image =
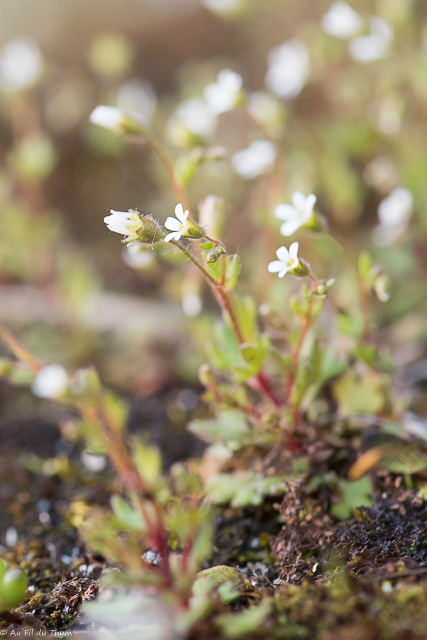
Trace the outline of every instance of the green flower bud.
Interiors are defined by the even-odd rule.
[[[289,270],[289,273],[297,277],[304,277],[310,274],[310,267],[308,263],[301,259],[299,259],[298,263],[296,266]]]
[[[209,264],[215,263],[219,258],[220,256],[225,254],[226,252],[225,248],[220,245],[218,245],[209,251],[206,257],[206,262]]]
[[[142,225],[138,230],[136,234],[138,241],[144,244],[151,245],[155,244],[159,242],[164,239],[164,234],[158,222],[150,215],[142,215],[138,213],[139,218],[141,219]]]
[[[203,227],[193,220],[189,219],[187,222],[185,231],[182,234],[183,237],[187,237],[193,239],[200,239],[205,237],[206,233],[205,229]]]
[[[326,230],[326,226],[319,215],[314,212],[314,209],[311,214],[309,219],[301,226],[306,228],[313,232],[322,232]]]
[[[17,568],[11,568],[6,571],[0,584],[0,604],[3,609],[10,609],[15,608],[21,604],[24,599],[28,581],[24,572]]]

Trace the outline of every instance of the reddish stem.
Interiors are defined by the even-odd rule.
[[[312,321],[313,298],[310,298],[307,309],[303,326],[299,338],[298,342],[293,354],[292,359],[291,369],[287,384],[286,396],[287,398],[287,404],[289,405],[296,380],[299,357]]]

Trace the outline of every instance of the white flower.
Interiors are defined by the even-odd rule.
[[[388,197],[381,201],[378,208],[378,215],[381,224],[388,227],[392,227],[398,225],[407,223],[411,215],[413,206],[413,195],[409,190],[403,187],[400,187],[393,190]]]
[[[155,259],[154,257],[154,253],[141,245],[141,244],[137,242],[126,246],[123,252],[123,260],[129,267],[142,270],[147,269],[153,265]]]
[[[236,103],[237,98],[243,83],[241,76],[235,72],[229,69],[223,69],[218,74],[217,81],[206,86],[204,93],[204,97],[208,105],[216,115],[232,110]]]
[[[98,105],[92,112],[90,116],[90,121],[94,124],[111,130],[116,132],[119,131],[124,117],[124,112],[120,109],[116,107],[110,106]]]
[[[171,240],[179,241],[184,234],[188,232],[189,224],[189,211],[183,209],[183,205],[180,203],[175,206],[175,212],[176,218],[168,217],[165,223],[165,227],[173,232],[164,237],[165,242],[169,242]]]
[[[109,229],[114,232],[127,236],[123,241],[127,243],[138,239],[136,232],[142,227],[142,223],[141,219],[136,211],[132,210],[125,212],[110,210],[110,215],[105,217],[104,221]]]
[[[156,107],[157,99],[155,91],[149,82],[142,79],[134,78],[127,81],[121,85],[117,95],[117,104],[120,109],[131,114],[135,118],[139,120],[143,123],[148,124],[151,120]]]
[[[298,253],[299,243],[295,242],[290,245],[289,251],[285,246],[281,246],[276,252],[277,260],[270,262],[268,266],[268,271],[271,273],[278,273],[278,277],[282,278],[291,270],[295,268],[299,265]]]
[[[284,236],[290,236],[299,228],[308,222],[312,214],[314,205],[316,201],[316,197],[313,193],[306,197],[300,192],[298,191],[293,193],[291,197],[292,205],[286,204],[281,204],[277,206],[274,213],[276,217],[284,221],[280,229],[280,233]]]
[[[269,141],[265,140],[255,140],[248,147],[237,152],[232,158],[232,163],[233,167],[238,174],[245,179],[250,180],[268,171],[272,167],[277,155],[277,151],[275,145]]]
[[[406,229],[408,221],[411,216],[413,207],[413,195],[408,189],[400,187],[393,190],[388,197],[382,200],[378,208],[378,214],[380,222],[373,230],[372,234],[375,243],[379,246],[388,246],[398,239]]]
[[[362,28],[362,17],[345,2],[334,2],[330,7],[327,13],[321,18],[321,26],[326,33],[335,37],[345,39],[352,37]]]
[[[37,374],[32,384],[32,392],[39,397],[46,398],[57,398],[64,394],[67,390],[69,381],[67,372],[65,370],[61,365],[53,364],[42,368]]]
[[[201,98],[191,98],[181,103],[173,116],[169,125],[172,129],[178,125],[181,125],[194,134],[204,137],[212,134],[216,125],[216,115],[207,103]]]
[[[201,4],[210,10],[217,13],[226,15],[231,14],[240,9],[244,3],[244,0],[201,0]]]
[[[359,36],[350,41],[349,46],[349,51],[351,56],[355,61],[363,63],[369,63],[383,58],[386,54],[393,37],[393,33],[391,28],[386,21],[379,17],[374,16],[370,18],[370,31],[369,35],[363,36]]]
[[[282,105],[276,97],[264,92],[255,92],[249,96],[247,108],[251,116],[257,121],[267,127],[278,127],[283,122]]]
[[[298,39],[292,39],[270,52],[268,61],[269,65],[266,77],[266,85],[277,95],[286,100],[290,100],[297,96],[304,87],[310,71],[310,61],[309,52],[304,42]]]
[[[19,91],[33,86],[38,80],[42,71],[42,57],[38,46],[34,41],[27,39],[17,39],[6,43],[0,51],[0,88],[7,92]]]
[[[199,315],[202,309],[202,302],[199,295],[193,292],[185,294],[182,298],[182,308],[184,313],[187,317],[191,318],[195,317]]]

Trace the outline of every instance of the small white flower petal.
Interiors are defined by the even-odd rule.
[[[298,230],[301,225],[301,223],[298,217],[294,217],[293,219],[290,219],[284,222],[283,223],[280,228],[280,232],[282,236],[288,237],[292,235]]]
[[[89,119],[92,123],[105,128],[115,131],[117,131],[119,128],[123,118],[123,113],[120,109],[110,106],[98,105],[92,112]]]
[[[298,191],[297,191],[292,194],[291,199],[292,203],[297,211],[301,211],[304,210],[306,202],[306,198],[302,192]]]
[[[68,387],[69,380],[68,375],[64,368],[60,365],[53,364],[42,368],[38,373],[32,384],[32,392],[39,397],[48,398],[57,398],[64,394]]]
[[[285,267],[284,263],[280,260],[276,260],[271,262],[268,264],[268,271],[271,273],[278,273],[282,271]]]
[[[322,29],[328,34],[343,39],[349,38],[355,35],[362,27],[362,19],[360,15],[350,7],[347,3],[338,1],[333,3],[326,14],[322,18],[321,23]]]
[[[179,203],[175,206],[175,214],[178,219],[183,223],[185,222],[187,217],[188,217],[188,211],[184,212],[183,204]]]
[[[298,242],[295,242],[291,244],[289,250],[289,259],[293,261],[298,260],[298,256],[299,244]]]
[[[309,194],[306,199],[305,201],[304,212],[310,216],[312,212],[317,199],[315,195],[313,194]]]
[[[391,192],[388,197],[382,200],[378,208],[378,215],[380,222],[383,226],[392,227],[407,223],[412,213],[413,205],[413,195],[409,190],[403,187],[398,187]]]
[[[172,240],[178,241],[180,240],[182,236],[181,232],[177,231],[175,232],[173,232],[167,235],[164,239],[165,242],[168,242]]]
[[[286,100],[290,100],[296,97],[302,90],[310,72],[310,57],[309,52],[304,42],[298,39],[293,39],[286,42],[281,46],[272,50],[269,55],[269,66],[265,81],[268,87],[278,96]]]
[[[285,221],[294,219],[298,217],[298,212],[294,206],[284,203],[277,206],[274,212],[276,217],[280,219]]]
[[[289,262],[291,258],[288,249],[284,246],[280,246],[276,252],[276,254],[277,258],[283,262],[286,266],[288,262]]]
[[[164,226],[169,230],[174,231],[179,231],[182,227],[182,223],[177,220],[178,219],[172,217],[168,217],[166,221]]]

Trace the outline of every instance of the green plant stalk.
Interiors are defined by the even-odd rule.
[[[226,311],[230,319],[233,330],[240,345],[246,343],[235,308],[234,300],[231,292],[225,291],[224,284],[225,274],[223,275],[222,282],[218,283],[200,259],[193,254],[183,243],[175,241],[170,242],[178,247],[202,273],[207,280],[221,308]],[[129,139],[140,143],[146,140],[153,150],[158,156],[168,175],[172,187],[178,199],[183,205],[185,209],[189,209],[188,200],[184,190],[176,177],[172,161],[162,144],[152,132],[144,129],[144,133],[128,136]],[[280,407],[281,403],[271,388],[267,375],[263,372],[260,372],[254,377],[255,385],[263,394],[267,396],[276,407]],[[216,245],[225,246],[218,240],[214,239],[209,236],[204,236]]]
[[[222,280],[218,283],[200,259],[193,254],[183,243],[175,241],[170,242],[178,247],[195,265],[200,270],[207,280],[211,288],[213,294],[222,310],[226,312],[230,320],[232,328],[240,345],[247,343],[242,331],[235,307],[234,298],[231,291],[225,290],[225,275],[223,270]],[[281,402],[272,389],[267,375],[261,370],[254,378],[254,386],[266,396],[277,407],[281,407]],[[222,256],[223,264],[225,263],[225,256]]]

